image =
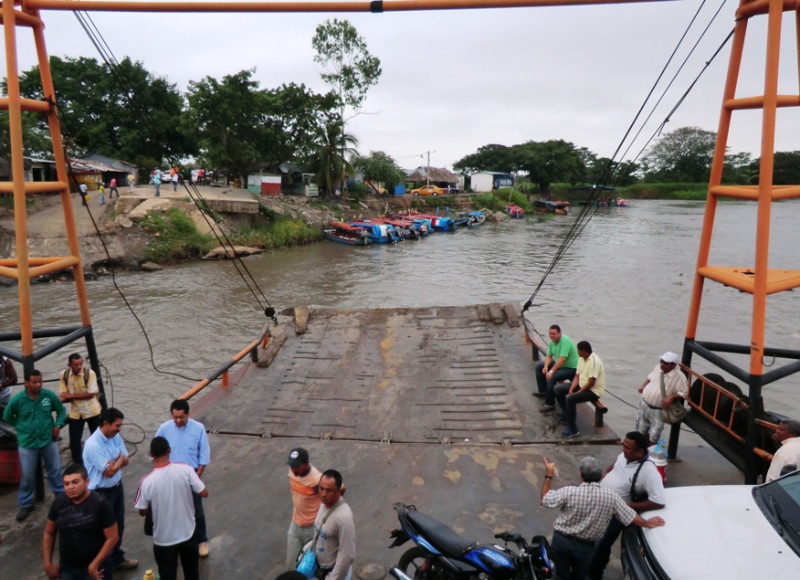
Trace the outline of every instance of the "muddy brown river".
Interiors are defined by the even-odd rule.
[[[634,405],[638,400],[637,388],[665,350],[681,350],[704,205],[700,202],[636,201],[629,207],[598,212],[543,286],[528,315],[544,335],[548,324],[557,323],[575,340],[589,340],[606,365],[610,395]],[[246,258],[246,264],[276,310],[303,304],[337,309],[453,305],[514,301],[524,303],[541,278],[574,218],[531,216],[525,219],[446,234],[432,234],[422,241],[357,248],[327,242]],[[147,331],[157,367],[200,379],[256,337],[266,319],[230,262],[202,262],[173,267],[157,273],[124,273],[116,279]],[[148,343],[109,277],[87,284],[100,357],[107,370],[106,386],[110,400],[140,424],[152,423],[153,414],[163,417],[169,401],[192,386],[192,381],[158,373],[151,367]],[[749,343],[750,296],[715,284],[706,284],[698,339]],[[754,251],[755,205],[735,202],[721,204],[711,259],[714,264],[752,265]],[[33,287],[34,325],[39,328],[78,324],[73,287],[66,282]],[[774,205],[771,267],[800,269],[797,251],[800,202],[785,202]],[[769,298],[767,345],[800,350],[797,292],[789,292]],[[765,388],[766,408],[781,407],[781,412],[800,417],[799,381],[796,376]],[[15,287],[0,289],[0,326],[5,332],[19,327]],[[635,416],[632,408],[616,403],[608,421],[619,431],[624,432]],[[68,354],[77,349],[66,349],[37,365],[52,378],[64,366]]]

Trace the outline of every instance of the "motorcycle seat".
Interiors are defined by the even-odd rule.
[[[475,542],[467,540],[458,534],[445,524],[425,514],[418,511],[411,511],[406,514],[408,518],[419,532],[440,552],[444,555],[454,558],[461,558],[464,553],[471,547],[475,545]]]

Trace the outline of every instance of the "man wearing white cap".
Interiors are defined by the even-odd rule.
[[[650,443],[654,444],[659,441],[664,425],[662,414],[662,409],[667,408],[679,397],[686,398],[688,394],[688,380],[678,367],[679,356],[672,352],[666,352],[660,359],[659,363],[650,374],[638,390],[643,395],[635,427],[638,432],[648,436]]]

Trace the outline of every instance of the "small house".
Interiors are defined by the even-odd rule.
[[[471,175],[471,189],[477,193],[486,193],[504,187],[513,187],[515,180],[514,175],[510,173],[489,171],[483,171]]]

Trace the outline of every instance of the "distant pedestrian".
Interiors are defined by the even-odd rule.
[[[195,515],[192,491],[202,497],[208,497],[208,490],[192,468],[184,463],[171,463],[170,458],[170,447],[166,438],[157,436],[151,441],[150,454],[153,461],[153,470],[142,479],[136,495],[135,504],[141,515],[146,517],[149,510],[153,521],[154,554],[161,580],[173,580],[177,578],[178,558],[180,560],[185,580],[199,580],[199,569],[198,546],[195,534]]]
[[[160,188],[162,176],[160,169],[155,169],[153,176],[153,183],[155,187],[155,196],[158,197],[160,196]]]
[[[96,375],[94,371],[84,366],[84,360],[79,353],[74,353],[68,356],[68,367],[59,374],[59,398],[63,403],[70,403],[69,420],[70,449],[73,463],[83,464],[81,443],[85,423],[87,425],[91,436],[99,426],[102,409],[99,399],[99,392]]]
[[[133,194],[134,190],[135,177],[133,173],[129,173],[126,178],[129,188],[129,192]]]
[[[88,206],[88,186],[84,183],[80,183],[79,186],[79,193],[82,200],[82,205],[84,206]]]
[[[111,561],[114,569],[135,569],[138,565],[138,560],[126,558],[121,546],[125,525],[124,491],[122,481],[122,468],[129,464],[128,453],[120,434],[123,425],[124,415],[120,410],[110,407],[102,413],[99,427],[86,441],[83,452],[83,461],[89,476],[89,489],[98,493],[114,510],[118,525],[119,537],[111,556]]]
[[[56,394],[50,390],[42,388],[43,380],[41,372],[34,369],[29,372],[24,381],[25,389],[11,398],[3,414],[3,420],[17,429],[18,450],[22,475],[19,487],[19,500],[20,510],[16,517],[16,521],[23,521],[34,509],[34,498],[36,486],[36,474],[40,457],[43,461],[50,489],[57,496],[63,493],[61,466],[57,442],[61,429],[65,425],[67,416],[66,410]],[[55,420],[52,413],[56,414]]]
[[[170,172],[171,180],[174,192],[177,191],[178,186],[180,177],[179,169],[177,167],[173,167]]]
[[[171,448],[170,460],[177,463],[184,463],[192,467],[200,478],[210,462],[210,448],[206,431],[203,424],[189,417],[189,404],[187,400],[177,399],[170,406],[171,420],[164,423],[158,428],[156,435],[166,438]],[[200,557],[208,557],[209,549],[205,517],[201,495],[192,491],[195,514],[196,530],[196,537]]]
[[[312,541],[314,534],[314,524],[320,505],[319,483],[321,476],[321,472],[311,464],[308,451],[303,448],[295,448],[290,452],[287,464],[289,468],[288,474],[293,504],[292,520],[287,535],[286,568],[291,570],[295,568],[298,555],[307,542]]]
[[[118,539],[118,529],[113,509],[95,493],[88,490],[88,473],[82,465],[73,464],[65,469],[63,479],[65,493],[54,501],[48,513],[42,545],[45,573],[49,579],[72,579],[112,580],[113,570],[109,557]],[[59,564],[53,564],[55,540],[59,533]]]
[[[109,199],[113,199],[114,194],[116,193],[118,199],[119,197],[119,193],[117,187],[117,183],[116,178],[112,178],[110,181],[109,188]]]

